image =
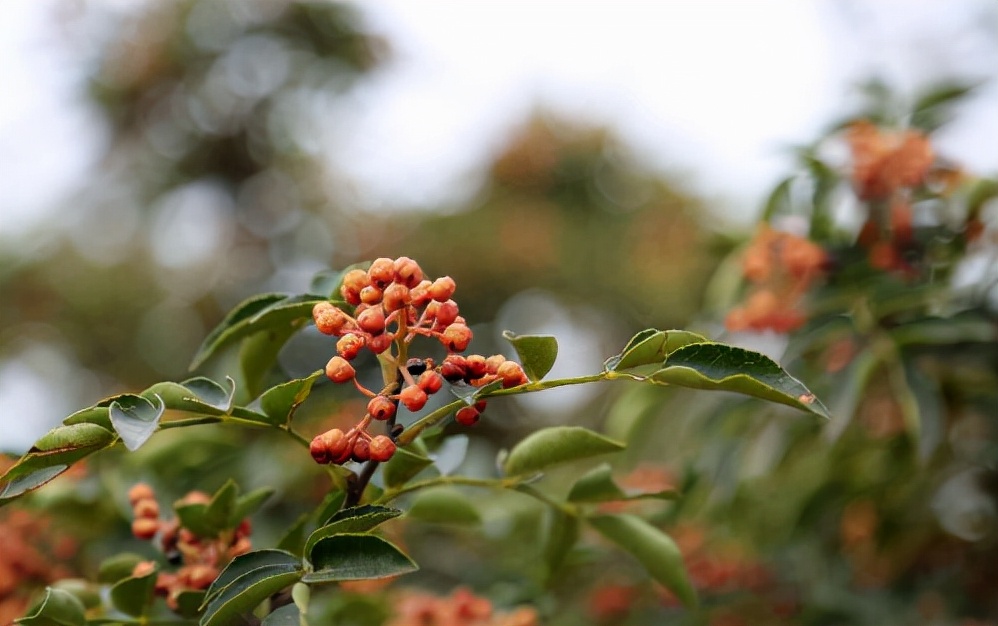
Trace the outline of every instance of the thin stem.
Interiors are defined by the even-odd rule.
[[[385,504],[404,494],[421,489],[445,485],[460,485],[487,488],[508,488],[516,485],[516,481],[508,479],[485,479],[454,475],[455,476],[440,476],[404,485],[394,490],[389,489],[373,503],[378,504]]]

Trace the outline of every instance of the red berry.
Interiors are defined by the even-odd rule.
[[[467,348],[473,336],[472,331],[465,324],[455,322],[446,328],[442,334],[441,341],[448,350],[454,352],[462,352]]]
[[[428,399],[426,392],[422,390],[419,386],[411,385],[402,390],[400,394],[400,400],[410,411],[414,412],[418,411],[424,407]]]
[[[480,417],[480,411],[473,406],[466,406],[456,412],[455,419],[459,424],[466,426],[471,426],[478,422]]]
[[[487,404],[486,400],[482,399],[477,401],[473,406],[481,413],[485,411]]]
[[[388,437],[383,435],[379,435],[372,438],[369,444],[370,459],[376,461],[382,462],[387,461],[393,456],[396,450],[396,444]]]
[[[483,377],[487,372],[487,367],[486,360],[483,356],[475,354],[466,357],[467,369],[467,376],[471,379],[475,379]]]
[[[217,569],[209,565],[199,564],[195,564],[186,568],[186,576],[188,587],[199,590],[207,588],[217,578],[219,573]]]
[[[380,354],[387,350],[391,345],[394,339],[394,333],[384,332],[370,338],[367,342],[367,348],[375,354]]]
[[[317,435],[310,443],[309,448],[310,454],[316,463],[320,464],[324,464],[328,463],[330,459],[329,450],[324,440],[322,435]]]
[[[439,302],[444,302],[450,299],[456,289],[456,283],[450,276],[444,276],[435,280],[429,288],[429,294],[432,299]]]
[[[251,540],[246,535],[238,538],[232,546],[228,550],[229,557],[232,558],[248,553],[252,548]]]
[[[507,360],[505,356],[500,354],[496,354],[486,358],[486,372],[489,374],[496,374],[499,366]]]
[[[396,411],[396,407],[395,403],[385,396],[379,395],[371,399],[367,406],[367,412],[375,419],[381,421],[387,420],[394,416]]]
[[[462,355],[452,354],[447,356],[441,365],[440,370],[441,375],[449,382],[455,382],[466,378],[468,370],[466,359]]]
[[[337,353],[343,358],[347,360],[351,360],[356,357],[359,352],[365,345],[366,341],[363,336],[352,333],[347,333],[338,340],[336,345]]]
[[[381,303],[383,297],[383,293],[381,289],[372,285],[370,285],[360,290],[359,297],[362,303],[368,305],[373,305]]]
[[[343,383],[352,380],[355,375],[355,370],[346,359],[340,356],[334,356],[328,362],[325,369],[326,376],[335,383]]]
[[[403,309],[410,301],[410,289],[403,284],[395,283],[391,283],[385,289],[383,293],[382,301],[385,311],[389,313]]]
[[[349,270],[344,276],[340,291],[341,294],[347,302],[355,306],[361,303],[359,292],[370,283],[367,272],[359,269]]]
[[[377,335],[384,332],[386,324],[384,310],[380,307],[371,307],[366,309],[357,316],[358,326],[363,330],[373,335]]]
[[[379,258],[372,262],[367,274],[371,283],[376,286],[383,288],[393,281],[395,274],[394,263],[392,259],[386,258]]]
[[[153,498],[149,498],[140,500],[133,505],[133,513],[136,518],[141,518],[158,519],[160,510],[158,504]]]
[[[428,306],[428,309],[435,318],[437,326],[444,328],[455,322],[459,314],[459,309],[457,304],[452,300],[447,300],[443,302],[435,301]]]
[[[417,308],[425,305],[432,300],[429,293],[429,289],[433,283],[427,280],[423,280],[410,290],[409,293],[410,303]]]
[[[367,462],[370,458],[370,444],[365,438],[359,437],[356,441],[353,446],[351,457],[355,462]]]
[[[497,369],[497,375],[502,379],[504,388],[514,387],[528,382],[525,374],[520,364],[513,361],[504,361]]]
[[[419,284],[423,279],[423,274],[421,269],[417,262],[410,258],[402,256],[394,261],[394,281],[403,284],[411,289]]]
[[[442,387],[443,383],[443,379],[441,375],[434,371],[424,371],[416,382],[422,390],[431,395],[439,391]]]

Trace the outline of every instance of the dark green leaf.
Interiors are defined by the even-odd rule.
[[[53,429],[36,442],[32,448],[0,477],[0,504],[29,491],[38,488],[64,471],[73,463],[113,443],[116,439],[113,433],[96,424],[86,423],[78,423]]]
[[[199,537],[212,537],[217,535],[219,529],[209,523],[206,516],[207,512],[207,504],[203,503],[181,503],[178,501],[173,508],[182,526],[188,529]]]
[[[504,463],[504,470],[507,475],[514,476],[537,472],[558,464],[591,457],[624,449],[624,445],[585,428],[570,426],[560,426],[538,430],[524,439],[511,450]]]
[[[233,522],[239,490],[234,481],[230,477],[216,492],[207,506],[205,513],[205,522],[216,529],[215,535],[224,530],[234,528],[241,519]]]
[[[655,492],[629,491],[623,490],[613,479],[610,464],[601,464],[578,479],[572,487],[568,495],[568,501],[573,502],[601,502],[631,500],[646,498],[668,500],[675,499],[678,495],[674,489],[667,489]]]
[[[382,466],[382,478],[386,488],[392,488],[402,486],[424,469],[433,463],[431,459],[425,456],[411,451],[407,448],[398,448],[390,460]]]
[[[426,522],[444,524],[473,525],[481,523],[481,517],[478,511],[466,496],[456,489],[445,487],[436,487],[422,491],[416,498],[407,513],[407,518],[413,518]]]
[[[264,392],[260,398],[260,405],[263,413],[271,419],[271,423],[278,425],[290,423],[296,409],[309,396],[314,382],[323,375],[323,371],[319,370],[304,378],[294,379],[271,388]]]
[[[115,608],[129,615],[136,617],[144,615],[151,606],[155,596],[155,585],[158,574],[158,568],[154,568],[151,572],[143,576],[137,577],[130,577],[120,580],[111,587],[110,594],[110,599]]]
[[[985,319],[970,315],[945,318],[928,318],[900,325],[890,331],[891,337],[898,346],[919,345],[949,345],[962,342],[991,343],[998,340],[998,330],[993,323]]]
[[[342,510],[333,515],[329,523],[319,528],[308,537],[304,547],[304,554],[310,554],[314,546],[323,539],[338,534],[357,533],[368,532],[383,523],[401,515],[402,511],[377,505],[363,505]]]
[[[195,619],[200,613],[200,608],[206,595],[205,591],[195,590],[186,590],[176,594],[177,607],[176,612],[182,617],[189,619]]]
[[[250,552],[236,557],[225,567],[218,577],[207,590],[205,600],[210,601],[236,580],[245,575],[262,568],[279,566],[300,567],[300,561],[293,554],[280,550],[266,549]]]
[[[86,622],[84,604],[70,592],[49,587],[41,601],[29,610],[27,615],[14,621],[14,623],[32,626],[84,626]]]
[[[78,411],[66,417],[63,421],[63,425],[70,425],[82,423],[89,423],[98,425],[109,431],[113,431],[113,426],[111,425],[108,406],[113,399],[109,399],[106,404],[101,403]]]
[[[682,386],[700,389],[732,391],[787,405],[825,418],[829,417],[827,409],[804,385],[791,376],[774,361],[763,354],[723,344],[710,342],[692,344],[679,349],[670,354],[666,366],[646,377],[650,382]]]
[[[687,606],[694,608],[697,604],[696,594],[688,578],[679,549],[671,538],[638,517],[627,514],[618,515],[600,515],[589,519],[590,524],[603,535],[634,556],[645,568],[653,578],[671,591]]]
[[[299,609],[295,604],[290,604],[278,608],[266,616],[261,623],[261,626],[299,626],[301,617]]]
[[[418,568],[412,560],[391,543],[377,536],[366,534],[347,534],[328,537],[318,542],[311,551],[310,556],[315,569],[302,577],[302,581],[309,584],[351,580],[374,579],[399,575],[416,571]]]
[[[650,373],[658,369],[672,352],[684,346],[694,343],[707,342],[706,338],[692,332],[680,330],[673,330],[663,331],[652,329],[647,329],[635,335],[628,343],[619,355],[610,358],[604,363],[605,371],[619,371],[643,375]]]
[[[292,564],[278,564],[261,566],[243,574],[224,587],[209,601],[199,622],[200,626],[226,626],[235,623],[239,616],[251,611],[265,599],[298,581],[302,576],[301,564],[296,561]]]
[[[232,512],[232,516],[229,520],[228,527],[235,528],[245,518],[253,514],[274,494],[276,490],[270,487],[262,487],[242,496],[237,499],[236,504]]]
[[[115,430],[128,450],[133,451],[137,449],[146,442],[159,427],[159,422],[165,410],[164,400],[155,395],[149,399],[135,395],[123,395],[109,405],[110,420]]]
[[[533,382],[541,380],[552,368],[556,360],[558,352],[558,345],[555,337],[547,335],[516,335],[508,330],[503,332],[503,337],[513,345],[517,353],[526,376]]]
[[[105,583],[113,583],[130,576],[136,564],[146,559],[141,555],[133,553],[122,553],[109,557],[100,563],[98,571],[98,582]]]

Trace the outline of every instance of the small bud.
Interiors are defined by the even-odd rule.
[[[361,304],[360,291],[370,283],[367,272],[358,269],[348,271],[344,276],[340,291],[341,294],[348,303],[355,306]]]
[[[156,567],[155,561],[140,561],[135,564],[131,573],[131,576],[136,578],[145,576],[155,571]]]
[[[410,385],[402,390],[400,394],[400,400],[410,411],[414,412],[418,411],[424,407],[428,399],[427,393],[415,385]]]
[[[366,341],[363,336],[352,333],[347,333],[340,338],[336,344],[337,353],[344,359],[351,360],[355,358],[359,352],[365,345]]]
[[[384,421],[389,419],[396,414],[396,407],[395,403],[385,396],[379,395],[370,400],[367,406],[367,411],[375,420]]]
[[[377,335],[384,332],[386,324],[384,310],[380,307],[373,307],[366,309],[357,316],[358,326],[364,331],[373,335]]]
[[[445,302],[451,298],[456,289],[456,283],[450,276],[444,276],[435,280],[429,288],[429,294],[432,299],[439,302]]]
[[[455,322],[446,328],[442,334],[441,341],[448,350],[454,352],[462,352],[467,348],[473,336],[472,331],[465,324]]]
[[[410,258],[402,256],[394,261],[394,281],[405,285],[411,289],[419,284],[423,279],[423,274],[421,269],[417,262]]]
[[[370,305],[381,304],[383,297],[383,293],[381,289],[373,285],[369,285],[361,290],[359,296],[362,304]]]
[[[443,379],[441,375],[434,371],[424,371],[417,381],[418,386],[429,395],[435,394],[437,392],[442,388],[443,383]]]
[[[331,303],[326,301],[317,303],[313,308],[312,315],[317,328],[321,333],[329,335],[335,335],[343,326],[347,319],[346,315],[337,307]]]
[[[382,462],[388,461],[394,454],[396,450],[396,444],[388,437],[383,435],[379,435],[372,438],[369,445],[370,459],[375,461]]]
[[[486,372],[489,374],[496,374],[499,366],[507,360],[505,356],[500,354],[496,354],[486,358]]]
[[[131,525],[132,534],[137,538],[143,540],[148,540],[153,538],[156,534],[159,528],[159,520],[148,518],[136,518]]]
[[[466,406],[456,412],[455,419],[459,424],[466,426],[471,426],[478,422],[480,417],[480,413],[474,406]]]
[[[387,258],[377,258],[371,265],[367,272],[370,282],[377,287],[384,288],[393,281],[395,275],[394,260]]]
[[[340,356],[334,356],[328,362],[325,369],[326,376],[335,383],[343,383],[352,380],[355,375],[355,370],[346,359]]]
[[[437,306],[435,312],[435,317],[437,325],[444,328],[455,322],[459,314],[459,309],[457,304],[452,300],[447,300],[443,302],[434,302]]]
[[[144,483],[137,483],[129,489],[128,494],[129,503],[133,506],[140,500],[152,499],[156,496],[154,490],[148,485]]]
[[[350,438],[341,430],[336,427],[327,431],[320,436],[328,451],[331,462],[336,463],[338,459],[349,453],[351,446]]]

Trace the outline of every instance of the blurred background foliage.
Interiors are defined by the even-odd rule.
[[[320,2],[188,0],[149,4],[126,19],[96,60],[89,91],[111,134],[93,179],[61,210],[55,242],[26,256],[0,250],[0,356],[7,377],[26,367],[56,386],[43,397],[58,418],[107,394],[144,389],[154,380],[186,378],[189,359],[208,330],[238,301],[260,291],[304,292],[313,273],[380,256],[411,255],[429,274],[454,276],[463,313],[474,326],[479,353],[503,350],[500,331],[549,332],[561,340],[557,376],[592,372],[637,329],[687,327],[770,351],[826,401],[836,418],[824,426],[753,401],[661,390],[597,389],[492,405],[487,420],[444,454],[473,474],[490,472],[497,452],[543,421],[596,425],[631,443],[614,470],[633,486],[672,485],[685,494],[676,504],[628,505],[674,534],[706,603],[703,614],[687,615],[628,560],[609,560],[591,539],[557,568],[537,557],[559,531],[545,511],[516,496],[470,492],[481,526],[451,527],[412,521],[390,527],[424,569],[395,585],[421,585],[443,594],[464,583],[501,606],[534,603],[547,624],[997,624],[998,348],[995,337],[995,184],[933,154],[933,178],[899,186],[901,196],[865,194],[841,131],[862,117],[887,130],[911,125],[931,133],[964,93],[952,87],[902,102],[885,85],[870,83],[866,108],[798,152],[800,168],[777,187],[763,215],[776,229],[810,237],[826,252],[821,271],[783,307],[806,312],[788,335],[761,324],[723,329],[724,316],[763,287],[743,279],[750,240],[672,179],[655,172],[607,129],[580,125],[543,110],[524,120],[492,162],[488,179],[471,202],[434,212],[367,210],[341,204],[333,190],[344,183],[324,158],[309,121],[331,113],[391,54],[391,43],[365,31],[352,5]],[[30,508],[53,523],[49,540],[23,533],[24,521],[4,511],[0,537],[8,537],[0,567],[0,622],[23,611],[30,590],[67,572],[25,568],[10,559],[14,545],[58,545],[67,565],[89,576],[101,559],[122,550],[147,551],[129,536],[126,489],[137,480],[149,480],[168,502],[192,489],[213,490],[232,475],[244,490],[270,485],[281,495],[255,521],[254,546],[272,547],[295,517],[315,507],[328,487],[296,447],[269,437],[207,427],[160,434],[137,454],[109,451],[31,498]],[[344,624],[376,624],[385,617],[391,588],[331,594],[323,609]],[[316,430],[355,420],[358,404],[324,387],[299,415]],[[320,368],[331,349],[307,332],[281,359],[292,376]],[[895,207],[900,196],[911,211],[911,236],[900,242]],[[571,467],[551,477],[566,488],[582,468]],[[73,535],[80,549],[73,560],[61,534]],[[863,241],[864,223],[879,234]]]

